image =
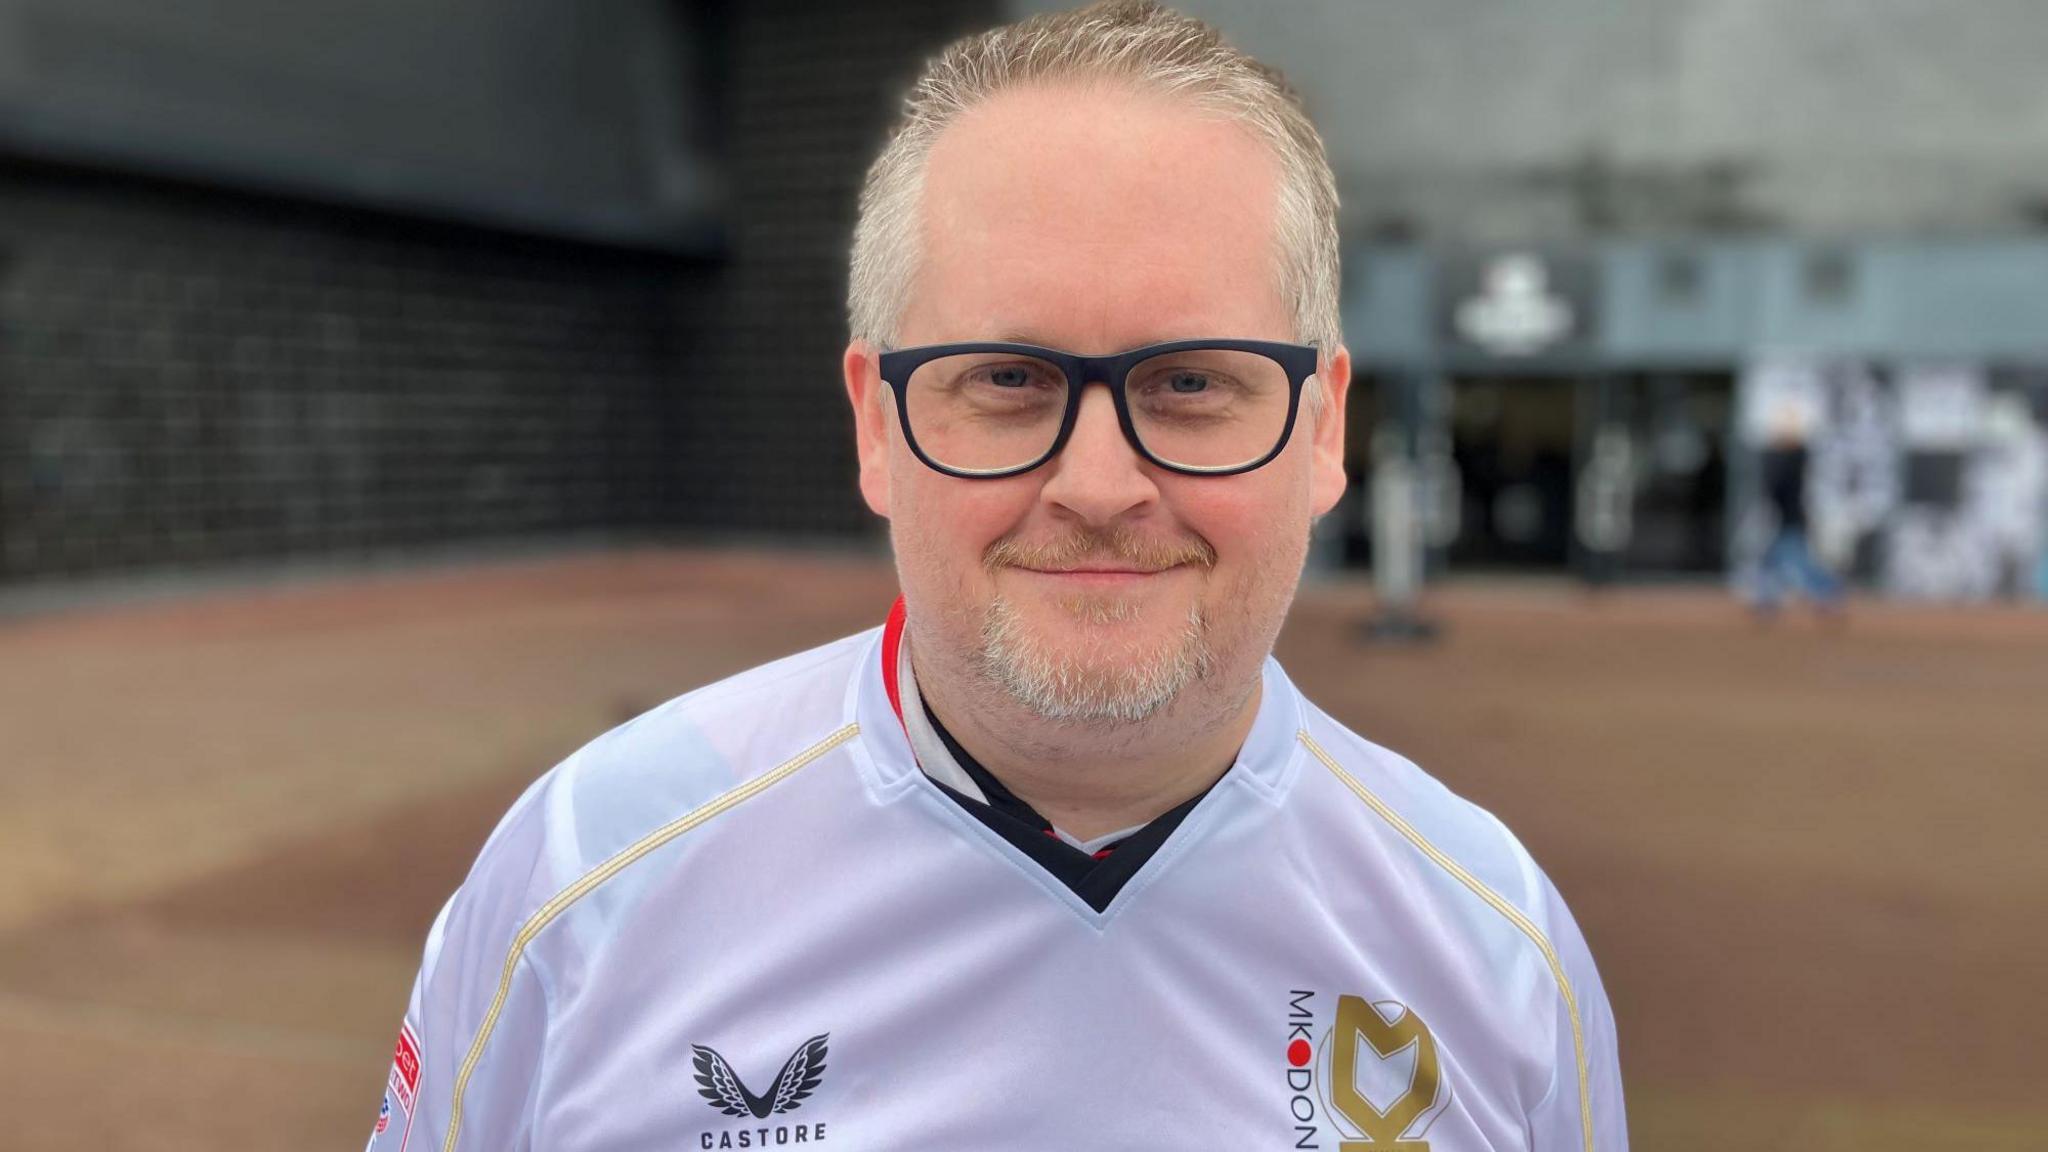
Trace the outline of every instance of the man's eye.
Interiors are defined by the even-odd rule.
[[[1193,368],[1164,369],[1148,375],[1140,382],[1134,380],[1134,388],[1141,394],[1159,401],[1204,399],[1214,401],[1231,396],[1236,389],[1236,382],[1232,377],[1208,370]]]
[[[997,390],[1018,391],[1046,386],[1050,379],[1050,372],[1035,365],[1014,363],[977,366],[965,375],[962,383],[973,386],[991,387]]]

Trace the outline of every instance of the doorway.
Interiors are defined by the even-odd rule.
[[[1460,490],[1457,531],[1444,550],[1451,571],[1566,571],[1573,560],[1573,485],[1580,384],[1575,377],[1492,374],[1451,376],[1444,416]]]

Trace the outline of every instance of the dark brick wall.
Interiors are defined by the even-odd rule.
[[[473,541],[684,531],[859,536],[878,528],[857,497],[851,429],[839,381],[846,254],[858,183],[905,84],[925,55],[956,33],[1000,19],[998,0],[857,0],[828,6],[785,0],[698,0],[727,205],[727,244],[719,258],[694,261],[214,192],[182,185],[0,162],[0,582],[365,553]]]
[[[65,173],[0,170],[0,578],[31,578],[130,568],[356,552],[397,546],[656,525],[667,503],[668,321],[676,281],[691,273],[677,262]]]
[[[725,28],[724,144],[730,163],[732,262],[709,311],[688,318],[692,349],[690,418],[680,465],[689,522],[702,527],[845,535],[876,531],[877,523],[857,497],[852,430],[838,367],[847,336],[844,312],[846,261],[860,177],[880,146],[903,90],[927,55],[960,33],[1000,22],[997,0],[864,0],[832,4],[759,0],[733,5]]]

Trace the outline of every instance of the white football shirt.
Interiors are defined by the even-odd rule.
[[[1269,658],[1256,723],[1235,764],[1099,913],[941,790],[921,768],[898,707],[882,628],[690,692],[597,739],[536,782],[510,810],[431,929],[370,1149],[601,1152],[818,1146],[825,1152],[1084,1149],[1623,1150],[1627,1142],[1612,1017],[1591,957],[1558,894],[1506,828],[1401,758],[1358,737],[1311,705]]]

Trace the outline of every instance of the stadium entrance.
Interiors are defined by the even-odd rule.
[[[1719,373],[1512,374],[1495,372],[1453,375],[1440,399],[1438,451],[1448,448],[1455,523],[1437,525],[1436,542],[1451,571],[1571,571],[1595,581],[1712,574],[1721,570],[1725,559],[1726,443],[1733,411],[1733,380]]]
[[[1563,569],[1571,563],[1575,442],[1580,382],[1563,377],[1488,375],[1451,378],[1443,416],[1458,491],[1456,524],[1439,528],[1445,558],[1454,572],[1508,569]]]
[[[1717,576],[1725,569],[1729,531],[1727,515],[1728,469],[1727,446],[1732,442],[1735,408],[1733,375],[1725,372],[1661,372],[1612,377],[1601,399],[1601,424],[1626,436],[1627,530],[1612,562],[1617,574],[1636,578]],[[1596,464],[1602,438],[1597,424],[1582,437],[1582,466]]]
[[[1429,575],[1498,572],[1571,575],[1593,582],[1710,578],[1726,571],[1730,549],[1730,446],[1735,442],[1737,357],[1708,337],[1737,321],[1744,294],[1717,281],[1727,270],[1663,251],[1560,246],[1482,252],[1371,248],[1355,273],[1347,324],[1364,356],[1354,384],[1349,463],[1359,487],[1342,558],[1352,565],[1372,564],[1376,534],[1390,530],[1412,539]],[[1390,478],[1414,512],[1394,523],[1379,523],[1378,494]]]

